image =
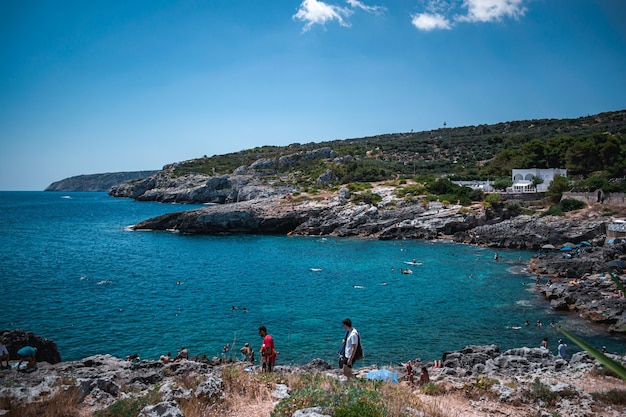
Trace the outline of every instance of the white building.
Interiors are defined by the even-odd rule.
[[[479,190],[485,192],[494,192],[495,190],[492,185],[493,185],[493,181],[452,181],[454,184],[471,188],[474,190]]]
[[[548,169],[530,168],[528,169],[512,169],[512,180],[513,184],[511,188],[512,192],[518,192],[522,193],[527,192],[545,192],[548,188],[556,176],[567,177],[567,170],[555,168]],[[537,185],[535,190],[532,183],[533,177],[538,177],[542,179],[543,183]]]

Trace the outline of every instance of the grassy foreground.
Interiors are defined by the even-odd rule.
[[[480,376],[462,385],[443,382],[431,382],[420,387],[389,383],[358,378],[345,382],[330,374],[319,372],[302,373],[296,372],[279,372],[271,374],[248,372],[238,363],[223,368],[224,395],[220,399],[208,401],[195,398],[177,400],[185,417],[214,417],[227,415],[268,416],[267,408],[256,411],[256,407],[273,402],[272,392],[279,383],[289,387],[291,395],[279,401],[269,415],[273,417],[291,417],[296,410],[313,407],[320,407],[322,413],[336,417],[405,417],[419,415],[431,417],[459,417],[466,415],[452,404],[489,401],[503,407],[508,406],[523,410],[522,417],[536,417],[547,411],[552,417],[560,417],[558,402],[564,399],[573,403],[581,394],[574,386],[555,392],[538,378],[526,385],[514,381],[503,383],[499,380]],[[96,417],[136,417],[144,406],[161,402],[158,384],[154,389],[117,401],[104,410],[90,412],[80,403],[77,388],[64,389],[52,397],[43,401],[12,408],[10,399],[0,399],[0,407],[11,410],[9,416],[38,417],[81,417],[89,415]],[[626,409],[626,388],[599,392],[591,394],[598,405],[618,409]],[[193,376],[177,377],[177,383],[182,387],[193,389],[202,382],[204,376]],[[498,393],[504,389],[516,391],[517,395],[506,404],[500,402]]]

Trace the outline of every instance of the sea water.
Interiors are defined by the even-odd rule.
[[[128,226],[157,215],[201,207],[141,202],[111,197],[104,193],[0,192],[0,286],[2,298],[0,329],[23,329],[55,341],[64,360],[75,360],[103,352],[120,357],[136,353],[142,358],[156,359],[167,352],[174,354],[184,345],[192,355],[237,357],[239,348],[247,341],[257,352],[262,342],[256,331],[263,324],[275,339],[279,363],[306,363],[317,357],[335,363],[344,333],[341,323],[348,316],[361,334],[367,363],[395,363],[419,357],[423,360],[440,359],[443,352],[471,345],[496,344],[503,350],[521,346],[537,347],[545,335],[549,338],[549,346],[554,354],[560,335],[549,323],[554,321],[598,346],[606,345],[610,351],[626,352],[626,339],[607,336],[605,329],[584,322],[572,314],[558,314],[549,310],[549,304],[535,292],[534,279],[525,273],[525,267],[533,252],[498,250],[498,260],[493,260],[496,250],[467,245],[429,241],[383,241],[349,238],[239,235],[229,236],[192,236],[165,232],[129,231]],[[228,343],[233,349],[224,355],[221,348]],[[415,258],[419,265],[406,264]],[[409,267],[413,274],[400,273]],[[578,349],[570,343],[571,352]]]

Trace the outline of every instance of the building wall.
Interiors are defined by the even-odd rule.
[[[572,199],[582,201],[588,204],[598,203],[602,203],[606,205],[619,206],[626,206],[626,193],[608,193],[606,194],[601,191],[584,193],[580,192],[567,192],[562,194],[562,199]]]
[[[536,192],[545,192],[553,180],[556,175],[567,177],[567,169],[553,169],[555,168],[548,169],[530,168],[528,169],[512,169],[512,180],[514,184],[520,181],[532,181],[532,178],[536,176],[543,179],[543,183],[537,185]]]

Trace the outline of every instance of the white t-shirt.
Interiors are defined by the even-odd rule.
[[[350,333],[347,340],[346,339],[345,356],[348,360],[351,356],[353,351],[353,347],[355,350],[358,344],[358,338],[359,338],[357,330],[353,328]]]

